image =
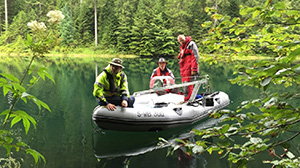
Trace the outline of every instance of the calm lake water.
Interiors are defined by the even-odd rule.
[[[211,119],[178,129],[160,132],[143,132],[137,133],[129,132],[107,131],[99,130],[91,120],[91,115],[94,108],[97,104],[96,100],[92,95],[93,86],[95,78],[95,64],[97,64],[99,73],[108,63],[112,59],[88,58],[84,59],[80,58],[48,58],[38,59],[33,63],[37,66],[44,65],[55,80],[55,85],[48,79],[44,81],[41,79],[29,92],[48,104],[53,112],[43,110],[39,111],[37,107],[32,103],[24,104],[21,100],[17,107],[31,114],[38,122],[36,129],[31,128],[27,136],[24,136],[24,131],[20,129],[14,130],[15,134],[23,137],[22,140],[41,153],[46,157],[47,162],[45,167],[50,168],[85,168],[89,167],[114,168],[124,167],[127,165],[131,168],[174,168],[178,167],[183,168],[191,167],[204,168],[226,168],[230,166],[226,159],[220,159],[217,154],[210,155],[208,154],[196,155],[191,158],[187,158],[180,152],[176,152],[172,155],[167,157],[167,148],[161,148],[157,146],[158,138],[161,137],[171,141],[177,138],[194,138],[188,133],[193,129],[200,129],[215,126],[219,121],[215,119]],[[233,71],[234,63],[222,63],[215,65],[210,65],[201,62],[199,65],[201,75],[208,74],[210,77],[210,86],[212,91],[220,90],[228,93],[232,103],[226,108],[234,110],[243,100],[254,98],[259,95],[259,91],[255,89],[230,84],[228,80],[233,77]],[[135,59],[124,59],[125,72],[128,78],[130,93],[147,89],[149,88],[149,79],[153,69],[157,67],[156,63],[157,59],[151,59],[147,58],[141,59],[133,58]],[[10,73],[18,77],[23,73],[30,60],[30,57],[26,58],[11,57],[13,58],[3,58],[0,64],[0,72],[5,73]],[[177,59],[167,59],[169,67],[177,78],[175,83],[180,83],[179,65]],[[22,156],[24,160],[20,160],[23,167],[34,167],[34,162],[31,156],[26,156],[21,152],[17,153],[13,152],[14,157]],[[0,97],[1,111],[9,107],[7,97]],[[254,162],[248,167],[257,167],[261,162]],[[44,167],[40,163],[37,167]],[[6,150],[2,149],[1,155]],[[20,123],[16,128],[21,127]],[[1,88],[0,94],[3,95]]]

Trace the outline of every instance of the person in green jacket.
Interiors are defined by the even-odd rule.
[[[104,106],[109,110],[113,112],[116,108],[116,106],[129,107],[133,107],[134,100],[135,100],[133,96],[130,96],[128,88],[127,78],[125,73],[121,70],[125,67],[122,64],[122,60],[118,58],[114,58],[98,77],[96,79],[94,86],[93,94],[99,101],[99,105]]]

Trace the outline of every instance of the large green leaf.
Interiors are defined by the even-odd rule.
[[[6,109],[8,110],[3,111],[0,115],[6,115],[4,122],[5,120],[5,123],[8,119],[8,115],[9,117],[10,110]]]
[[[4,73],[0,73],[0,75],[8,79],[13,82],[20,83],[19,79],[14,76],[15,75]]]
[[[23,125],[25,129],[25,133],[27,134],[30,128],[31,123],[33,124],[34,128],[36,128],[36,124],[37,124],[34,118],[29,115],[24,111],[20,110],[16,111],[14,111],[11,116],[12,117],[14,117],[11,124],[11,127],[17,123],[22,120],[23,121]]]
[[[13,90],[12,86],[10,84],[6,84],[2,86],[3,88],[3,95],[5,96],[9,91]]]
[[[32,155],[35,161],[35,164],[37,164],[40,158],[41,159],[43,159],[41,160],[45,163],[43,164],[46,164],[46,160],[45,157],[35,150],[33,149],[28,149],[27,148],[26,153]]]
[[[14,127],[12,126],[19,122],[22,118],[18,116],[17,116],[13,118],[11,122],[11,127]]]

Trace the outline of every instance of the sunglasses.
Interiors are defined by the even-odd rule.
[[[118,66],[112,65],[112,68],[117,69],[122,69],[122,67]]]

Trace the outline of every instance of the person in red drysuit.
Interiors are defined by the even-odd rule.
[[[156,76],[171,76],[174,80],[175,78],[171,70],[170,70],[166,67],[167,63],[165,59],[163,58],[159,58],[159,61],[157,62],[158,66],[157,68],[153,70],[153,72],[151,76],[151,79]]]
[[[161,59],[160,57],[157,63],[158,67],[154,69],[150,79],[150,89],[153,88],[154,82],[155,82],[153,78],[156,76],[170,76],[171,78],[172,79],[168,81],[172,83],[170,84],[174,84],[175,82],[175,78],[171,70],[166,67],[167,63],[165,59],[161,57]],[[166,93],[168,93],[172,92],[176,90],[177,91],[176,89],[166,89]],[[164,83],[166,86],[167,82],[165,79],[163,83]],[[158,94],[164,94],[165,92],[161,92]]]
[[[199,74],[198,63],[199,59],[199,55],[198,48],[195,42],[193,41],[192,40],[190,36],[186,37],[183,35],[179,35],[178,37],[178,41],[180,44],[180,52],[178,56],[179,61],[180,71],[182,83],[188,82],[196,80],[196,76]],[[193,84],[189,86],[184,88],[184,94],[185,96],[184,101],[188,101],[192,93],[193,89]]]

